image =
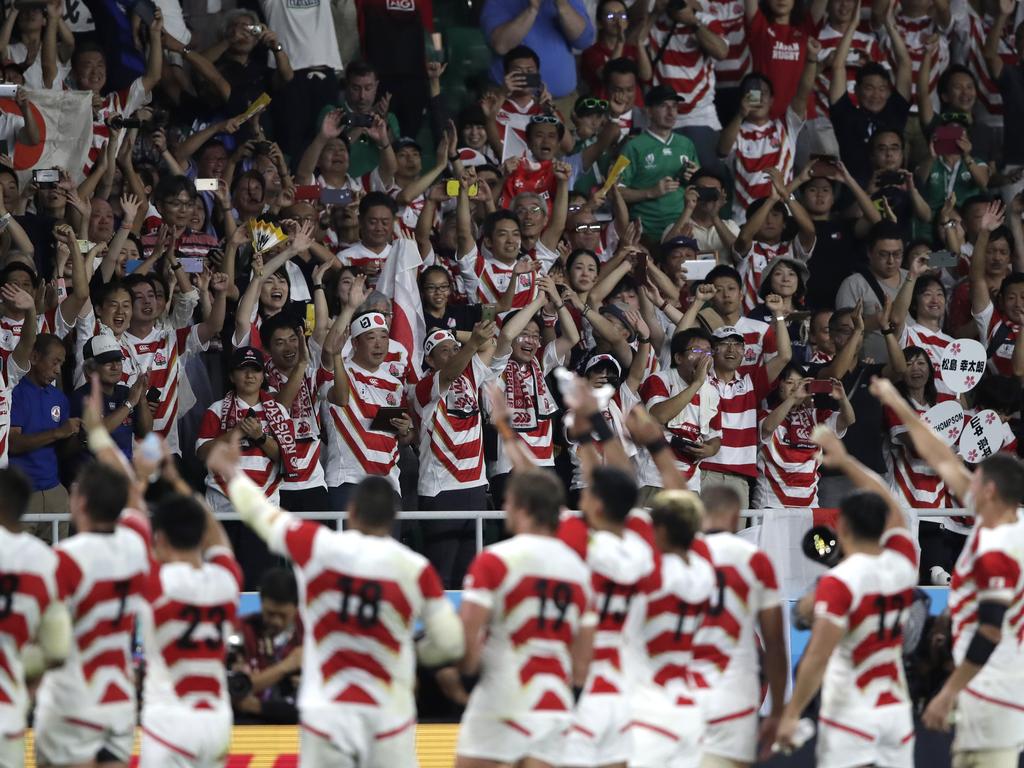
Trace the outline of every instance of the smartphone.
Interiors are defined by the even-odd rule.
[[[442,62],[444,59],[444,51],[441,33],[432,33],[430,36],[430,41],[426,51],[428,61],[437,62]]]
[[[523,73],[522,76],[525,82],[525,88],[529,90],[539,91],[542,86],[541,77],[539,73]]]
[[[481,308],[481,322],[494,322],[496,318],[497,312],[496,304],[490,303],[486,304],[483,304]]]
[[[214,178],[197,178],[194,182],[194,186],[198,192],[207,192],[205,191],[213,192],[217,191],[219,184],[218,179]]]
[[[145,396],[147,401],[153,403],[158,403],[161,398],[161,392],[159,388],[155,386],[151,386],[147,391]]]
[[[955,267],[958,263],[958,256],[946,250],[941,250],[930,253],[928,261],[929,267],[936,268],[950,268]]]
[[[32,180],[36,187],[40,189],[52,188],[56,186],[60,180],[60,173],[59,169],[51,168],[53,169],[40,169],[33,171]]]
[[[636,283],[641,286],[645,285],[647,281],[648,269],[648,254],[644,251],[636,253],[636,262],[633,266],[632,271],[633,278]]]
[[[450,179],[446,181],[446,193],[448,197],[457,197],[459,194],[461,182],[456,179]],[[467,193],[470,198],[475,197],[478,192],[478,184],[472,184],[467,188]]]
[[[315,184],[310,185],[299,185],[295,187],[294,198],[295,201],[319,201],[321,194],[321,188]]]
[[[255,154],[262,155],[267,155],[271,152],[272,143],[265,140],[261,140],[253,142],[253,150]]]
[[[348,113],[345,117],[345,123],[352,127],[370,128],[373,124],[373,115],[367,115],[355,113]]]
[[[319,191],[319,199],[322,203],[330,205],[339,205],[346,206],[352,203],[354,198],[354,194],[351,189],[345,188],[326,188]]]
[[[96,243],[93,242],[86,239],[77,239],[76,241],[80,252],[84,255],[91,251],[95,247]]]
[[[156,4],[151,0],[138,0],[131,8],[131,13],[139,17],[140,21],[147,27],[152,24],[155,18]]]
[[[746,93],[749,98],[749,102],[751,106],[760,106],[762,102],[762,88],[752,88]]]
[[[129,275],[133,273],[144,263],[144,259],[131,259],[126,261],[125,266],[125,274]]]
[[[939,125],[934,132],[933,141],[933,145],[936,153],[940,155],[960,155],[960,150],[956,142],[964,135],[964,130],[963,126],[956,124]]]
[[[878,187],[888,187],[890,186],[901,187],[905,184],[903,173],[896,171],[886,171],[878,175]]]
[[[186,273],[194,274],[203,272],[205,268],[205,260],[201,257],[184,257],[180,259],[180,261],[183,268]]]
[[[316,325],[315,310],[313,303],[306,303],[306,312],[304,320],[304,335],[309,338],[315,330]]]
[[[19,87],[17,84],[3,83],[0,86],[0,98],[15,98]]]
[[[697,190],[697,197],[699,202],[717,202],[719,199],[719,190],[714,187],[709,187],[699,186],[694,188]]]
[[[834,384],[829,380],[813,380],[808,385],[808,393],[813,395],[816,394],[826,394],[831,393]]]

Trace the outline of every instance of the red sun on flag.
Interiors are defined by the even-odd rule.
[[[47,135],[47,124],[40,110],[29,101],[29,106],[39,128],[40,140],[36,145],[32,146],[16,143],[12,159],[16,170],[26,170],[34,167],[42,156]],[[21,117],[21,111],[13,99],[0,99],[0,110]]]

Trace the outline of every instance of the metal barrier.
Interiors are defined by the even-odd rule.
[[[483,550],[483,521],[504,519],[504,512],[500,510],[484,510],[482,511],[435,511],[431,512],[413,511],[400,512],[399,519],[404,521],[413,520],[427,521],[434,520],[473,520],[475,524],[476,551]],[[35,513],[22,516],[22,523],[51,523],[52,542],[56,543],[59,539],[59,523],[70,522],[70,515],[66,513]],[[965,509],[922,509],[909,511],[916,512],[917,519],[937,519],[974,515]],[[292,513],[304,519],[315,520],[334,521],[339,529],[347,516],[347,512],[322,511],[312,512]],[[772,511],[768,509],[751,509],[741,511],[741,517],[759,519]],[[237,521],[241,519],[239,513],[216,513],[216,517],[222,521]]]

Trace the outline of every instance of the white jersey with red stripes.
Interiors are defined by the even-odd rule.
[[[768,120],[760,126],[746,119],[741,124],[735,142],[731,150],[733,172],[736,181],[734,209],[734,217],[738,221],[745,221],[747,207],[756,200],[769,197],[771,190],[771,182],[767,172],[771,167],[780,170],[787,184],[792,180],[797,137],[805,121],[791,109],[787,109],[785,117]]]
[[[624,384],[615,391],[602,413],[604,420],[620,440],[624,452],[635,468],[639,466],[639,449],[629,438],[625,424],[626,414],[636,405],[640,404],[640,397]],[[572,465],[572,476],[570,482],[570,490],[579,490],[586,487],[587,482],[579,456],[580,444],[566,437]],[[605,464],[605,455],[603,445],[599,442],[592,443],[600,461]]]
[[[1013,351],[1020,326],[1005,318],[1001,312],[995,309],[994,305],[990,302],[985,309],[973,316],[982,338],[988,349],[990,363],[1001,376],[1013,376]]]
[[[432,497],[442,492],[476,487],[487,484],[484,464],[482,423],[479,394],[481,385],[494,378],[494,374],[478,355],[474,355],[469,366],[442,392],[439,372],[431,371],[415,385],[413,402],[419,421],[419,465],[418,495]]]
[[[387,244],[380,252],[370,249],[360,241],[338,252],[336,257],[342,266],[349,266],[363,270],[371,269],[371,271],[381,268],[392,253],[393,243]],[[372,280],[376,284],[376,276]]]
[[[884,452],[890,488],[903,507],[932,509],[949,506],[949,498],[945,484],[929,463],[920,458],[909,442],[907,427],[889,407],[884,409],[884,425],[889,434],[889,450]],[[912,400],[908,403],[920,417],[928,410],[928,406]]]
[[[823,677],[820,719],[839,729],[858,727],[857,713],[893,705],[910,708],[911,704],[903,668],[902,644],[904,618],[913,601],[913,591],[918,582],[918,552],[912,536],[908,531],[898,528],[887,531],[880,540],[882,551],[877,555],[858,553],[850,555],[819,579],[815,594],[815,616],[832,622],[845,632],[830,657]]]
[[[782,606],[775,567],[767,554],[750,542],[734,534],[725,532],[712,532],[704,535],[716,576],[716,585],[707,614],[694,639],[692,680],[697,689],[711,688],[702,699],[706,720],[723,722],[748,716],[759,708],[761,699],[760,665],[756,632],[761,612]]]
[[[462,599],[491,611],[483,652],[480,679],[472,692],[464,716],[506,719],[514,723],[519,716],[546,716],[562,719],[568,725],[574,704],[571,689],[571,644],[583,625],[593,624],[597,618],[587,612],[591,601],[590,574],[586,565],[574,550],[554,536],[520,534],[486,548],[474,560],[466,575]]]
[[[704,10],[720,22],[723,32],[723,36],[728,45],[728,53],[725,58],[716,62],[715,67],[718,88],[738,87],[741,79],[752,70],[752,57],[747,41],[745,11],[744,3],[740,0],[710,0],[705,5]]]
[[[380,712],[382,730],[394,722],[405,728],[415,726],[415,651],[413,639],[417,621],[438,611],[450,611],[439,576],[428,560],[390,537],[371,536],[352,529],[339,533],[313,522],[282,516],[271,530],[270,550],[294,561],[299,588],[299,609],[304,628],[303,665],[298,704],[303,725],[315,733],[331,723],[330,711],[342,706],[376,707]]]
[[[949,29],[942,29],[935,23],[931,15],[909,17],[897,10],[895,17],[895,25],[905,44],[911,59],[913,76],[912,81],[912,92],[909,100],[912,113],[917,114],[917,93],[918,75],[927,47],[928,40],[936,35],[939,42],[938,52],[931,64],[931,77],[929,83],[929,93],[935,110],[939,108],[937,89],[938,80],[942,72],[946,70],[950,62]],[[891,64],[895,69],[895,59],[886,29],[882,28],[877,30],[877,34],[889,56]]]
[[[817,507],[817,495],[821,457],[820,448],[811,441],[811,435],[816,425],[824,425],[841,437],[846,433],[838,429],[839,411],[801,405],[791,410],[775,430],[762,440],[758,461],[758,506],[769,508]]]
[[[758,240],[753,241],[747,254],[743,256],[735,254],[738,261],[738,270],[743,281],[743,311],[748,314],[762,301],[759,292],[762,275],[770,262],[777,257],[785,257],[804,262],[808,261],[813,253],[813,246],[809,251],[804,249],[798,237],[791,240],[782,240],[776,243],[770,243]]]
[[[824,62],[833,55],[846,30],[836,30],[826,19],[817,35],[822,48],[818,57],[819,66],[812,93],[813,101],[813,117],[828,118],[830,113],[830,91],[832,80],[832,68]],[[854,32],[850,45],[850,52],[847,57],[847,93],[856,104],[855,95],[856,77],[859,67],[867,61],[881,63],[888,68],[886,57],[879,44],[876,36],[859,29]]]
[[[977,106],[975,110],[975,118],[980,124],[992,127],[1002,128],[1005,108],[1000,90],[985,61],[983,50],[990,31],[994,24],[994,18],[987,14],[983,17],[965,2],[953,17],[961,55],[957,56],[973,75],[977,84]],[[1010,20],[1004,25],[1003,34],[997,45],[997,54],[1005,67],[1017,66],[1019,60],[1015,45],[1014,34],[1015,24]]]
[[[142,719],[143,727],[148,727],[147,715],[151,709],[165,713],[168,706],[189,710],[231,711],[224,662],[227,638],[235,623],[242,581],[242,573],[230,550],[218,547],[204,552],[204,562],[200,567],[184,562],[152,563],[145,589],[147,604],[141,615],[142,632],[146,661]]]
[[[13,738],[25,729],[29,704],[29,694],[25,684],[21,656],[23,647],[35,638],[43,614],[51,603],[58,598],[56,575],[58,560],[54,551],[33,535],[23,532],[16,532],[0,527],[0,554],[3,564],[0,574],[0,730],[5,738]]]
[[[525,144],[526,140],[526,131],[532,116],[544,113],[544,106],[534,99],[530,99],[525,105],[521,106],[510,98],[506,98],[502,103],[495,117],[503,141],[506,128],[510,126],[517,138]]]
[[[69,656],[64,665],[50,671],[44,676],[38,695],[38,708],[58,712],[81,723],[109,722],[108,717],[118,720],[124,725],[134,724],[136,695],[135,672],[132,663],[134,622],[144,604],[144,591],[150,568],[148,522],[140,513],[126,510],[111,533],[79,533],[56,544],[58,596],[66,602],[72,620],[73,639]]]
[[[730,381],[721,380],[712,367],[708,380],[718,393],[721,418],[722,444],[718,453],[702,462],[702,470],[757,477],[757,460],[759,443],[758,426],[762,403],[770,390],[771,384],[768,380],[764,366],[759,366],[751,373],[736,373]]]
[[[381,363],[375,371],[364,368],[348,358],[344,363],[349,382],[349,396],[346,406],[338,406],[328,400],[326,404],[331,424],[329,440],[336,445],[328,454],[326,476],[328,487],[335,487],[347,483],[357,483],[370,474],[386,477],[397,491],[399,490],[398,445],[397,432],[373,430],[371,425],[380,407],[399,407],[405,404],[404,385],[400,378],[392,374],[388,363]]]
[[[323,368],[320,363],[320,347],[310,340],[309,358],[303,376],[303,382],[293,402],[289,415],[293,425],[296,441],[296,452],[294,464],[295,477],[284,479],[280,487],[281,491],[293,491],[326,487],[325,475],[321,459],[323,448],[321,436],[321,404],[326,401],[327,392],[335,380],[333,372]],[[288,378],[278,370],[271,360],[267,362],[268,391],[274,392],[284,385]]]
[[[0,375],[0,467],[5,467],[9,465],[9,439],[13,389],[27,372],[19,367],[12,356],[7,358]]]
[[[0,358],[6,363],[20,340],[24,319],[15,319],[4,315],[0,320]],[[44,313],[36,315],[37,334],[50,333],[63,339],[71,332],[73,325],[66,322],[58,306]]]
[[[699,490],[699,475],[696,470],[701,463],[683,450],[680,441],[703,442],[722,437],[722,424],[718,391],[706,380],[689,403],[665,425],[664,429],[676,466],[693,490]],[[639,394],[648,411],[654,406],[670,399],[686,389],[688,385],[681,377],[675,367],[651,375],[641,385]],[[647,450],[640,452],[640,484],[660,487],[662,483],[659,473]]]
[[[744,337],[744,358],[743,363],[738,371],[740,375],[751,373],[766,362],[777,356],[777,343],[774,323],[770,324],[763,321],[741,315],[733,325]]]
[[[155,326],[144,338],[136,337],[129,330],[124,333],[122,341],[130,347],[133,358],[140,370],[147,373],[148,389],[155,387],[161,392],[156,411],[153,416],[153,430],[165,438],[171,452],[180,454],[178,427],[180,378],[183,372],[183,361],[186,356],[206,351],[210,346],[199,339],[198,326],[192,326],[175,330]]]
[[[912,318],[908,316],[901,333],[899,342],[900,348],[917,347],[924,349],[933,368],[934,374],[934,382],[938,393],[953,398],[955,394],[941,378],[941,362],[946,347],[956,339],[941,330],[934,331],[922,325]]]
[[[475,247],[459,261],[460,269],[465,285],[471,303],[497,303],[508,289],[509,283],[515,276],[514,269],[517,262],[508,263],[500,261],[480,246]],[[516,277],[516,286],[513,296],[512,309],[520,309],[531,303],[536,296],[538,288],[537,273],[530,271]],[[558,254],[548,248],[539,240],[529,254],[541,263],[542,271],[546,273],[558,258]]]
[[[649,39],[650,57],[658,61],[654,74],[656,83],[668,86],[680,97],[675,127],[702,126],[720,131],[721,125],[714,106],[716,80],[715,75],[715,60],[705,52],[699,43],[695,28],[681,26],[663,14],[657,20],[650,32]],[[713,14],[697,12],[697,20],[713,34],[725,36],[725,29]]]

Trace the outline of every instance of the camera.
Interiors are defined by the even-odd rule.
[[[232,634],[227,638],[227,649],[225,664],[227,670],[226,679],[229,696],[233,701],[246,698],[252,692],[253,684],[250,675],[241,669],[245,664],[244,644],[240,635]]]
[[[807,558],[828,568],[834,567],[843,557],[841,548],[838,542],[837,535],[833,529],[824,525],[817,525],[808,530],[804,535],[802,542],[802,552]]]
[[[264,32],[265,27],[261,24],[246,25],[246,31],[252,35],[256,37],[261,36]]]

